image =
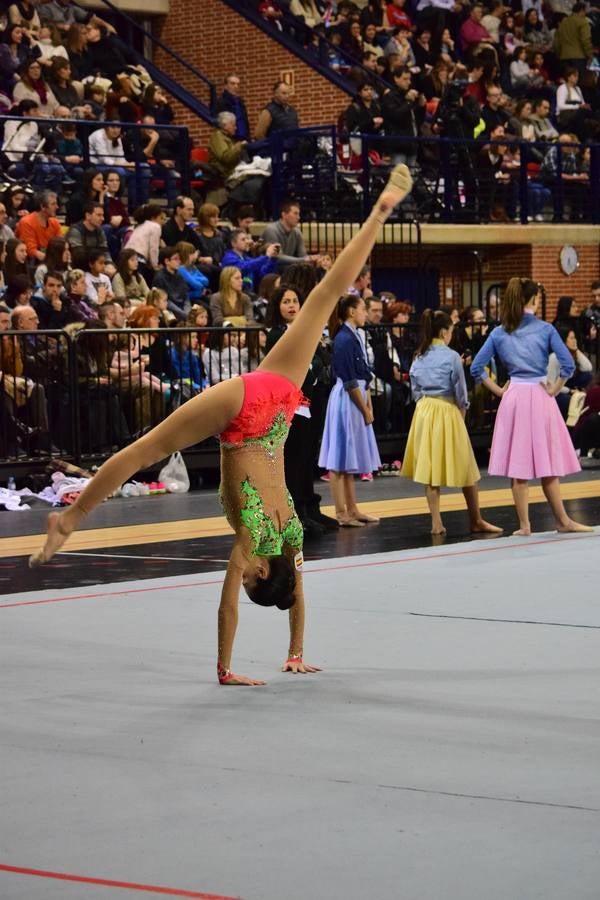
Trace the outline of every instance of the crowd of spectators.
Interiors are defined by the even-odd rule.
[[[488,0],[484,3],[442,0],[341,0],[327,3],[316,0],[280,0],[259,5],[260,12],[276,27],[280,27],[355,85],[357,95],[340,119],[339,126],[350,135],[367,134],[383,138],[369,144],[371,162],[405,161],[424,181],[413,195],[423,209],[428,198],[422,184],[429,188],[431,205],[441,193],[439,137],[477,139],[481,147],[451,151],[450,162],[466,196],[459,198],[457,183],[453,203],[454,219],[461,212],[467,219],[500,222],[519,219],[519,167],[525,165],[529,220],[560,219],[565,209],[570,222],[590,216],[590,205],[585,206],[590,174],[590,144],[600,137],[600,103],[598,46],[600,42],[600,8],[577,0]],[[361,141],[351,141],[351,169],[363,165]],[[555,147],[559,142],[563,148],[559,156]]]

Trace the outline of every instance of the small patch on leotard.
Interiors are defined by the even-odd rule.
[[[297,570],[301,570],[303,566],[303,554],[304,553],[300,552],[294,556],[294,561],[295,569]]]

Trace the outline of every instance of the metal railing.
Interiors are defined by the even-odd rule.
[[[257,368],[265,354],[267,329],[257,326],[244,328],[104,329],[86,327],[77,331],[6,331],[0,339],[0,466],[44,465],[53,455],[91,467],[163,420],[169,413],[211,385]],[[413,409],[408,373],[419,340],[416,323],[387,323],[366,327],[366,352],[374,374],[372,389],[376,433],[381,445],[390,453],[400,453],[411,421]],[[469,365],[493,323],[473,326],[470,333],[462,327],[455,330],[454,347],[462,355],[472,403],[466,418],[473,443],[488,447],[498,401],[489,393],[471,382]],[[325,402],[334,377],[328,365],[328,342],[324,339],[322,358],[325,362],[318,390],[320,402],[315,404],[315,426],[321,428]],[[211,438],[187,452],[193,466],[216,465],[216,440]],[[585,347],[599,369],[600,335]]]

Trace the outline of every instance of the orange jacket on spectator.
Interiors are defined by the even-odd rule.
[[[46,228],[41,222],[37,212],[32,212],[20,219],[15,229],[16,236],[26,244],[28,256],[35,257],[36,251],[46,248],[50,240],[62,235],[61,225],[58,219],[54,217],[49,217]]]

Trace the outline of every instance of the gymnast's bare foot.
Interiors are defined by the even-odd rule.
[[[517,530],[516,529],[513,533],[514,536],[531,536],[531,528],[528,524],[527,526],[523,526]]]
[[[431,534],[435,536],[444,535],[446,534],[446,530],[441,521],[432,522]]]
[[[594,528],[591,526],[587,526],[569,519],[564,523],[558,524],[556,530],[560,533],[586,533],[593,532]]]
[[[494,525],[481,518],[480,518],[471,524],[471,533],[481,533],[498,534],[503,532],[503,528]]]
[[[49,514],[47,522],[47,538],[43,548],[30,556],[29,563],[30,569],[47,563],[52,557],[62,546],[72,532],[72,528],[66,527],[65,516],[57,511]]]

